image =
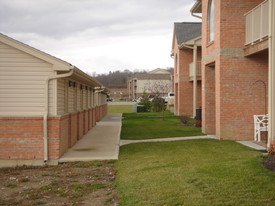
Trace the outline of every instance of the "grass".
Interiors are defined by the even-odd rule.
[[[180,126],[180,122],[179,117],[173,115],[173,114],[166,111],[164,121],[162,119],[162,113],[131,113],[123,114],[123,122],[121,135],[121,139],[129,140],[150,139],[156,138],[179,137],[192,136],[196,136],[205,135],[201,132],[201,128],[196,127],[192,126]]]
[[[133,112],[133,105],[108,105],[108,113],[129,113]]]
[[[213,206],[245,205],[262,206],[275,205],[275,184],[274,186],[275,173],[264,168],[261,163],[262,159],[262,154],[237,143],[230,141],[206,140],[190,140],[188,141],[149,143],[142,143],[127,145],[120,148],[120,159],[116,166],[118,171],[116,181],[118,196],[121,206],[141,206],[162,205],[177,206],[181,205],[196,206],[209,205]]]

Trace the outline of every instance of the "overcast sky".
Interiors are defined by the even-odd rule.
[[[0,32],[34,47],[64,60],[91,74],[95,72],[99,74],[111,71],[128,69],[132,71],[137,69],[140,70],[152,70],[156,68],[164,68],[173,66],[173,60],[170,56],[174,22],[182,22],[199,21],[190,15],[190,9],[195,2],[194,0],[81,0],[0,0]]]

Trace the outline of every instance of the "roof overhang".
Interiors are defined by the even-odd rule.
[[[69,71],[73,70],[73,73],[71,77],[84,83],[85,81],[85,83],[94,87],[102,87],[102,84],[92,77],[71,64],[67,62],[39,50],[12,38],[0,33],[0,41],[12,47],[22,51],[28,54],[40,59],[53,65],[52,67],[54,71],[58,72],[59,74],[63,74]]]
[[[174,25],[173,33],[172,46],[171,52],[170,56],[173,57],[174,55],[174,46],[177,41],[176,38],[175,30],[175,26]]]
[[[28,54],[38,58],[53,65],[53,70],[58,71],[69,71],[72,67],[73,66],[69,63],[39,50],[21,42],[5,35],[1,33],[0,34],[0,41],[12,47],[22,51]]]
[[[197,14],[202,13],[202,1],[201,0],[197,0],[196,2],[191,9],[190,12],[193,13]]]
[[[85,73],[76,67],[73,68],[74,71],[72,77],[72,78],[84,83],[88,85],[91,85],[93,87],[102,87],[103,85],[95,79],[89,75]]]
[[[194,45],[201,46],[201,41],[202,37],[200,36],[195,38],[194,38],[185,42],[180,45],[179,44],[179,49],[191,49]]]
[[[202,14],[202,0],[197,0],[195,4],[193,6],[190,11],[192,16],[196,17],[197,18],[201,19],[202,17],[199,15],[197,14]]]

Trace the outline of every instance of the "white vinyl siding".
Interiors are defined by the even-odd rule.
[[[87,91],[85,85],[83,88],[83,109],[87,109]]]
[[[20,116],[42,115],[45,110],[44,106],[45,98],[45,80],[49,75],[53,74],[52,65],[46,62],[0,42],[0,116],[13,116],[17,115]],[[50,104],[54,103],[53,102],[53,95],[50,95]],[[50,90],[54,89],[51,83]]]
[[[88,88],[87,95],[87,100],[88,108],[91,108],[91,93],[90,88]]]
[[[77,85],[77,111],[81,111],[81,106],[82,100],[81,102],[82,95],[81,94],[82,90],[80,90],[80,85]]]
[[[74,113],[72,112],[76,111],[76,88],[72,86],[68,88],[68,112],[70,113]]]
[[[65,109],[66,107],[66,101],[67,103],[66,96],[67,98],[66,92],[66,88],[67,84],[65,84],[65,80],[63,79],[58,79],[57,82],[57,115],[62,115],[66,113]]]

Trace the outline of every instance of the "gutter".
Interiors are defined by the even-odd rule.
[[[202,17],[193,13],[194,12],[190,11],[192,16],[197,18],[202,19]]]
[[[194,47],[187,45],[184,43],[182,43],[179,47],[179,49],[183,49],[181,48],[185,47],[190,49],[194,49]]]
[[[49,104],[49,81],[55,79],[63,78],[71,76],[73,74],[74,70],[75,67],[71,65],[70,70],[68,73],[50,76],[45,79],[45,111],[43,117],[43,132],[44,150],[44,163],[46,164],[48,161],[48,122]]]
[[[191,9],[190,11],[192,16],[197,18],[202,19],[202,17],[198,15],[195,14],[194,10],[198,9],[198,7],[203,3],[199,0],[197,0],[197,1]]]

